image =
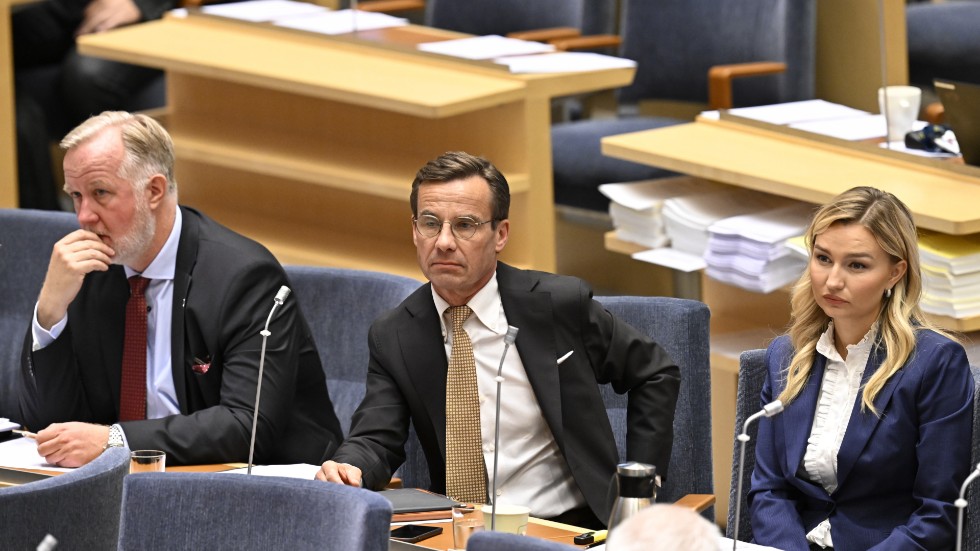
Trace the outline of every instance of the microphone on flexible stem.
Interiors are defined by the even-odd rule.
[[[743,475],[745,456],[745,448],[746,444],[751,438],[748,434],[748,429],[751,423],[762,417],[770,418],[782,412],[784,407],[780,400],[776,400],[763,406],[763,409],[750,416],[744,421],[742,433],[737,436],[741,446],[738,472],[737,485],[737,491],[735,504],[736,508],[734,519],[735,525],[733,535],[733,551],[737,548],[741,502],[743,487]]]
[[[966,478],[961,487],[959,498],[953,503],[958,509],[958,514],[956,540],[956,551],[961,551],[962,545],[962,538],[964,514],[964,509],[968,506],[968,502],[964,498],[967,489],[974,479],[980,476],[980,464],[978,464],[975,470]]]
[[[509,326],[504,339],[505,345],[500,361],[497,376],[494,378],[497,384],[496,401],[495,430],[495,434],[493,464],[493,482],[491,492],[491,531],[495,530],[496,510],[497,501],[496,497],[497,479],[497,471],[499,451],[499,427],[501,400],[501,386],[505,379],[502,376],[502,369],[507,352],[509,348],[516,340],[519,329],[513,326]]]
[[[253,462],[257,423],[264,368],[264,364],[267,340],[271,333],[268,329],[272,318],[277,308],[282,305],[292,291],[285,285],[281,286],[274,299],[274,304],[266,321],[264,328],[260,333],[262,340],[259,368],[255,400],[254,405],[248,462],[247,474],[251,474]]]

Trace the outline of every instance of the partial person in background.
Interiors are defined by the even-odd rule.
[[[165,11],[176,7],[178,0],[42,0],[15,9],[11,21],[16,90],[16,117],[20,206],[27,208],[59,209],[57,186],[52,173],[50,143],[93,114],[115,109],[145,109],[158,105],[137,105],[132,101],[163,75],[158,70],[82,55],[77,52],[76,38],[85,34],[102,32],[126,25],[160,18]],[[156,104],[162,100],[162,94],[146,101]]]
[[[509,239],[509,186],[504,176],[489,160],[462,152],[449,152],[429,162],[417,172],[411,191],[412,235],[420,268],[430,282],[373,323],[369,335],[370,354],[365,397],[353,416],[351,434],[331,461],[323,463],[318,479],[375,489],[385,486],[396,469],[403,463],[410,422],[414,425],[428,464],[432,490],[468,503],[487,503],[493,483],[496,377],[509,325],[520,330],[503,366],[497,496],[494,501],[529,506],[534,516],[589,528],[602,527],[610,516],[609,485],[620,458],[598,385],[609,382],[617,393],[628,393],[627,459],[653,464],[665,478],[672,447],[674,414],[680,382],[679,369],[660,345],[605,310],[584,281],[570,277],[512,267],[496,259]]]
[[[830,548],[841,551],[876,549],[884,551],[952,549],[954,543],[956,514],[953,503],[970,466],[974,385],[964,348],[925,318],[919,306],[922,288],[915,224],[907,207],[893,195],[870,187],[857,187],[841,194],[818,210],[804,237],[811,253],[809,264],[793,292],[791,328],[769,346],[766,354],[767,374],[760,401],[764,404],[779,398],[787,406],[781,415],[760,421],[755,468],[748,497],[755,542],[788,551]]]
[[[288,283],[283,268],[270,252],[259,244],[232,231],[195,210],[178,206],[172,139],[150,116],[108,111],[86,121],[63,138],[65,190],[71,198],[81,227],[55,244],[23,351],[20,398],[22,421],[37,433],[38,452],[53,464],[68,467],[84,466],[110,445],[166,451],[168,465],[244,462],[248,460],[263,329],[279,289]],[[326,380],[311,333],[295,296],[278,309],[270,321],[255,447],[255,462],[273,464],[318,463],[337,448],[343,436],[328,395]]]
[[[605,547],[606,551],[718,551],[721,535],[718,527],[707,520],[690,508],[669,504],[655,504],[641,510],[611,530]]]

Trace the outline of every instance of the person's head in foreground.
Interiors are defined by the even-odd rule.
[[[668,504],[655,504],[640,511],[610,531],[606,547],[607,551],[718,551],[720,532],[718,527],[689,508]]]

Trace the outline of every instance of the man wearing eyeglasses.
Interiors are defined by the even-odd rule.
[[[528,505],[533,515],[587,527],[601,527],[609,517],[608,488],[619,457],[597,384],[611,382],[618,392],[629,392],[629,459],[652,463],[664,475],[672,446],[672,424],[679,383],[679,370],[661,347],[604,310],[591,296],[591,289],[579,279],[514,268],[496,260],[509,238],[509,188],[505,178],[488,160],[460,152],[449,152],[429,162],[417,174],[412,186],[413,238],[420,267],[430,282],[374,323],[369,338],[371,351],[366,396],[353,417],[350,437],[316,475],[318,479],[377,489],[386,485],[394,471],[404,460],[410,420],[414,425],[428,462],[432,490],[468,502],[488,502],[487,488],[492,488],[497,373],[509,324],[520,331],[503,365],[497,502]],[[460,381],[459,360],[471,346],[476,381]],[[460,460],[468,432],[475,461]],[[464,304],[462,320],[452,320]],[[472,384],[470,394],[458,390]]]

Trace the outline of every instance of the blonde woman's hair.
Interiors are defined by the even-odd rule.
[[[177,190],[177,185],[174,175],[174,148],[172,139],[165,129],[156,121],[149,116],[121,111],[105,111],[88,119],[69,132],[60,143],[61,149],[68,151],[86,142],[110,127],[120,127],[125,156],[117,175],[131,181],[137,191],[144,190],[150,178],[155,174],[161,174],[166,177],[168,184],[168,192],[174,194]]]
[[[862,395],[862,408],[879,414],[872,403],[886,383],[911,357],[915,349],[916,331],[930,329],[946,334],[925,319],[919,305],[922,287],[916,229],[909,209],[892,194],[870,187],[856,187],[842,193],[818,209],[805,235],[805,242],[811,257],[816,237],[835,225],[859,224],[867,228],[893,262],[907,261],[907,268],[903,277],[894,285],[889,296],[883,295],[879,315],[879,332],[875,345],[884,347],[886,355],[882,364],[865,385]],[[809,377],[816,352],[816,343],[831,320],[817,304],[812,293],[810,271],[806,269],[794,288],[791,300],[791,320],[788,332],[794,349],[794,354],[785,373],[786,385],[779,397],[786,405],[798,396]]]

